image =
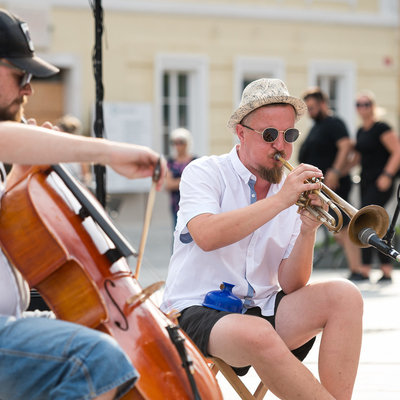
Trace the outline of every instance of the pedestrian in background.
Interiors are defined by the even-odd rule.
[[[167,164],[168,168],[165,187],[170,192],[170,205],[173,222],[174,229],[177,221],[177,213],[179,209],[180,194],[179,187],[182,173],[184,169],[190,162],[196,158],[196,157],[191,154],[192,138],[190,131],[184,128],[177,128],[171,132],[170,141],[173,148],[173,155],[168,159]]]
[[[357,129],[355,149],[356,151],[353,164],[360,163],[361,167],[360,195],[362,207],[372,204],[379,205],[383,207],[387,204],[393,194],[394,188],[394,179],[398,171],[400,163],[400,145],[398,135],[389,124],[381,120],[382,114],[382,109],[376,106],[374,93],[367,91],[358,95],[356,101],[357,112],[361,121],[361,126]],[[393,267],[390,258],[371,247],[361,249],[362,256],[361,275],[361,280],[369,280],[370,272],[373,259],[373,254],[377,254],[379,259],[382,275],[378,283],[392,283],[392,271]]]
[[[303,94],[303,98],[307,106],[309,115],[314,123],[308,135],[301,146],[299,152],[299,162],[314,165],[321,169],[324,175],[324,184],[334,191],[338,196],[347,201],[351,190],[352,183],[349,175],[348,158],[352,150],[353,145],[345,124],[339,117],[334,116],[329,106],[329,101],[327,95],[319,88],[311,88]],[[343,227],[340,232],[336,233],[334,236],[337,241],[344,249],[350,273],[349,280],[360,280],[361,257],[359,248],[350,240],[347,230],[349,219],[347,215],[343,212]],[[331,215],[337,218],[333,211]]]

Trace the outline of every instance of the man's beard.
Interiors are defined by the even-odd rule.
[[[319,122],[325,119],[326,118],[326,114],[321,110],[314,116],[316,117],[313,117],[313,119],[315,122]]]
[[[271,183],[275,184],[280,183],[281,180],[283,175],[283,168],[282,166],[270,168],[266,168],[261,166],[258,168],[258,172],[261,178]]]
[[[23,116],[24,109],[23,107],[27,100],[26,101],[26,96],[23,96],[23,98],[14,101],[11,105],[14,105],[15,103],[19,104],[18,110],[15,112],[11,112],[10,110],[11,106],[0,108],[0,121],[14,121],[21,122],[21,120]]]

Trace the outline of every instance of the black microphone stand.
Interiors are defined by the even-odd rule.
[[[393,215],[392,221],[385,235],[382,239],[388,246],[393,247],[393,241],[395,234],[395,227],[400,211],[400,184],[398,185],[397,194],[397,205],[395,211]]]

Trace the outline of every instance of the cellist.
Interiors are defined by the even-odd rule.
[[[138,377],[137,372],[131,362],[115,340],[109,335],[75,324],[50,318],[39,318],[40,312],[28,318],[23,312],[29,303],[29,289],[18,271],[10,265],[4,254],[0,250],[0,398],[17,400],[52,399],[118,399],[133,387]],[[72,135],[50,130],[51,124],[47,123],[42,127],[20,124],[24,104],[33,91],[30,81],[32,76],[47,77],[57,73],[58,69],[35,55],[27,24],[11,13],[0,9],[0,161],[14,164],[13,168],[7,180],[15,178],[22,169],[15,165],[48,164],[63,162],[92,162],[112,167],[115,171],[129,178],[152,176],[159,157],[157,153],[146,147]],[[3,166],[1,162],[0,198],[7,185]],[[166,166],[164,160],[161,165],[161,176],[165,176]],[[163,182],[161,178],[156,189],[161,189]]]

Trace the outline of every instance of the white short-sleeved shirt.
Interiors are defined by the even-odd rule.
[[[240,161],[235,146],[230,153],[220,156],[203,157],[192,162],[183,172],[180,186],[181,198],[177,224],[174,234],[174,252],[170,262],[168,275],[161,309],[165,312],[176,310],[180,311],[192,305],[201,305],[207,292],[218,289],[222,281],[234,284],[233,293],[243,300],[245,307],[260,307],[264,316],[273,315],[275,297],[280,288],[278,281],[278,269],[281,261],[289,256],[300,230],[301,221],[295,205],[285,210],[251,234],[235,243],[213,251],[205,252],[193,241],[187,228],[187,223],[196,216],[205,213],[217,214],[245,207],[257,200],[254,185],[256,178]],[[272,184],[267,197],[277,194],[283,183]]]

